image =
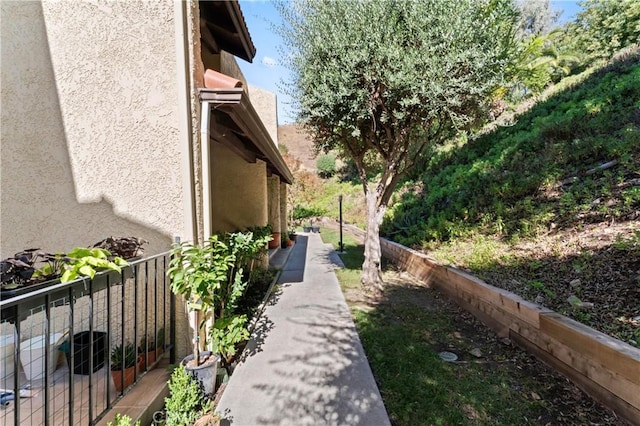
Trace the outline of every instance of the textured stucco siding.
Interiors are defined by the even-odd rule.
[[[263,226],[267,224],[268,214],[266,164],[259,160],[255,163],[248,163],[220,143],[212,143],[212,171],[211,176],[212,200],[212,232],[221,232],[241,230],[251,226]]]
[[[248,84],[237,62],[235,57],[231,54],[222,50],[219,55],[220,59],[220,72],[227,75],[231,76],[243,82],[243,86],[246,88]]]
[[[184,226],[177,116],[176,53],[173,1],[146,2],[98,2],[80,1],[6,2],[2,1],[2,135],[1,256],[6,257],[23,248],[37,246],[47,250],[67,250],[76,245],[88,245],[108,236],[134,235],[150,240],[147,254],[167,249],[173,235],[181,235]]]
[[[268,222],[272,227],[274,233],[280,233],[284,231],[281,225],[280,196],[280,181],[279,176],[275,175],[267,177],[268,193]]]
[[[253,106],[268,132],[274,144],[278,147],[277,124],[277,98],[274,93],[258,87],[249,85],[248,89],[251,101]]]
[[[288,185],[284,182],[280,182],[279,185],[280,195],[279,200],[280,198],[280,214],[281,228],[281,232],[289,232],[288,223]]]

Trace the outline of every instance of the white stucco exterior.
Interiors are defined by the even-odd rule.
[[[1,218],[0,251],[3,258],[25,248],[36,247],[51,251],[65,251],[75,246],[92,244],[108,236],[137,236],[150,241],[147,254],[167,250],[173,236],[183,232],[182,187],[178,145],[176,64],[173,2],[6,2],[2,1],[2,94]]]
[[[76,0],[1,1],[1,45],[0,258],[10,257],[23,249],[35,247],[52,252],[65,252],[76,246],[89,246],[109,236],[134,236],[147,240],[146,255],[167,251],[176,235],[183,240],[204,240],[203,215],[209,211],[214,219],[214,231],[230,231],[268,224],[267,164],[260,160],[250,164],[224,147],[211,141],[211,162],[201,161],[199,88],[204,86],[202,80],[207,56],[222,71],[246,82],[232,54],[201,52],[199,5],[198,1],[110,1]],[[275,142],[277,135],[276,95],[252,89],[257,111]],[[189,352],[191,333],[183,304],[177,303],[176,328],[178,357]],[[203,208],[202,168],[212,163],[213,202],[208,209]]]
[[[276,146],[278,145],[277,126],[277,98],[274,93],[249,84],[248,89],[251,101],[251,102]]]

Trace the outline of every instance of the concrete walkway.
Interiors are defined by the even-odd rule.
[[[244,359],[236,369],[224,392],[217,409],[222,418],[221,425],[365,425],[382,426],[390,424],[386,411],[334,271],[339,258],[330,246],[323,243],[319,234],[300,234],[278,281],[279,286],[263,314],[243,355]]]

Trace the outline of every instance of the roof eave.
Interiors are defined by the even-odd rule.
[[[226,2],[226,6],[234,25],[240,34],[241,41],[245,55],[239,56],[251,63],[256,53],[256,49],[251,38],[243,15],[238,2],[236,1]]]
[[[227,114],[244,134],[266,159],[270,166],[287,184],[293,184],[293,175],[284,161],[262,121],[242,88],[220,89],[212,88],[214,89],[200,89],[200,100],[210,102],[214,110]]]

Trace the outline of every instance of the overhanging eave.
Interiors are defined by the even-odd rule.
[[[200,89],[200,100],[209,104],[213,115],[225,114],[233,122],[235,129],[229,129],[238,134],[239,138],[248,140],[257,157],[263,159],[272,173],[276,174],[284,181],[291,185],[293,181],[293,175],[284,161],[262,121],[242,88],[218,89],[210,89]]]

